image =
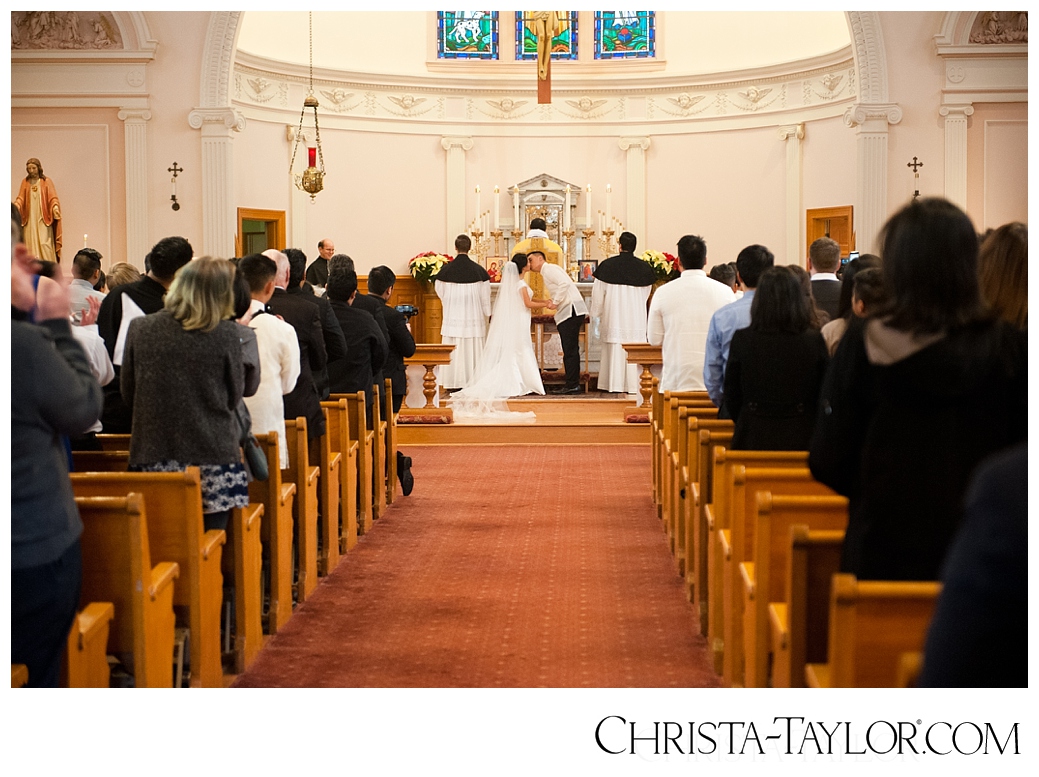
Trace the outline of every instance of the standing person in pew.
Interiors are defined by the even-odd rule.
[[[42,278],[34,289],[33,262],[12,223],[12,235],[17,238],[12,264],[12,306],[17,315],[11,325],[11,527],[11,662],[28,666],[30,687],[58,687],[62,653],[78,606],[82,564],[79,538],[83,528],[68,478],[68,459],[60,436],[81,434],[96,420],[102,409],[102,393],[83,351],[71,333],[68,291],[57,264],[57,282]],[[35,307],[36,323],[28,323],[22,315]]]
[[[265,312],[266,305],[273,294],[277,267],[276,262],[261,254],[254,254],[242,258],[238,264],[238,272],[249,286],[251,299],[248,311],[248,326],[255,332],[260,358],[260,385],[255,395],[244,398],[249,410],[254,433],[264,434],[277,431],[279,437],[280,469],[288,469],[289,455],[285,439],[284,398],[295,387],[300,374],[300,352],[295,330],[287,323],[276,316]]]
[[[191,260],[194,252],[190,244],[184,237],[167,237],[159,241],[145,258],[146,274],[137,281],[120,286],[109,293],[102,302],[97,321],[99,333],[104,340],[116,372],[116,379],[106,386],[105,405],[101,420],[105,433],[131,433],[132,421],[130,409],[124,404],[119,388],[119,378],[123,361],[125,339],[129,323],[136,318],[162,310],[164,297],[179,269]]]
[[[735,423],[732,445],[735,450],[807,450],[815,423],[820,388],[828,361],[826,345],[818,329],[813,326],[814,316],[811,298],[805,295],[801,281],[789,267],[773,267],[762,275],[753,299],[750,326],[735,332],[731,342],[725,375],[724,392],[726,405]]]
[[[853,284],[855,276],[864,269],[880,267],[880,260],[878,256],[871,254],[863,254],[857,258],[850,261],[845,265],[841,278],[841,288],[837,312],[837,316],[822,327],[821,332],[827,344],[828,350],[831,357],[835,354],[837,347],[847,328],[848,322],[856,315],[864,317],[863,313],[855,313],[853,296],[854,290]]]
[[[329,371],[332,393],[354,393],[364,391],[368,429],[372,428],[373,417],[372,408],[374,400],[373,383],[373,373],[381,371],[387,356],[387,342],[371,314],[353,305],[357,296],[357,277],[355,273],[337,270],[329,275],[326,285],[326,293],[331,303],[333,311],[348,339],[347,356],[330,363]]]
[[[392,406],[394,414],[400,411],[406,391],[406,370],[404,359],[413,355],[416,350],[416,344],[404,314],[388,304],[396,282],[396,274],[387,266],[377,266],[370,271],[368,280],[369,296],[379,300],[383,307],[387,337],[387,359],[382,372],[392,383]],[[414,478],[411,472],[412,458],[397,450],[397,469],[403,493],[406,497],[413,491]]]
[[[840,568],[862,579],[937,580],[947,549],[963,517],[963,496],[971,473],[985,456],[1026,439],[1027,407],[1027,346],[1025,333],[993,317],[981,300],[977,270],[978,240],[969,217],[953,204],[939,197],[915,200],[891,217],[881,232],[882,266],[887,303],[867,320],[857,319],[850,324],[827,371],[822,390],[819,416],[810,449],[809,465],[815,477],[849,499],[849,518]]]
[[[200,466],[205,530],[225,530],[233,508],[248,506],[248,478],[239,449],[240,427],[235,411],[246,386],[240,325],[234,322],[233,264],[225,259],[204,257],[185,264],[172,283],[162,311],[130,322],[120,380],[123,399],[133,411],[129,471],[182,471],[188,466]]]

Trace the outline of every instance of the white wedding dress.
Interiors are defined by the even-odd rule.
[[[505,264],[484,347],[473,375],[465,387],[451,396],[449,402],[457,423],[535,423],[535,413],[509,411],[505,399],[532,393],[545,394],[530,335],[530,310],[524,303],[521,288],[531,293],[530,287],[520,279],[515,263],[510,261]]]

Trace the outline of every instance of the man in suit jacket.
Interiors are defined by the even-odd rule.
[[[450,364],[440,366],[440,382],[445,389],[458,389],[464,387],[473,374],[483,350],[490,313],[490,279],[485,269],[468,257],[467,252],[471,247],[471,238],[463,233],[455,238],[455,248],[459,253],[452,261],[442,268],[435,278],[435,290],[443,305],[441,332],[442,343],[455,345]]]
[[[371,315],[352,304],[357,296],[357,275],[351,272],[340,271],[330,273],[326,287],[332,309],[347,338],[347,354],[343,357],[329,362],[329,376],[333,393],[353,393],[364,390],[369,429],[372,423],[373,385],[373,373],[381,370],[388,354],[385,338]]]
[[[838,316],[841,283],[837,277],[836,272],[840,264],[840,247],[837,242],[827,237],[816,239],[809,247],[808,270],[812,273],[811,282],[813,294],[817,307],[829,315],[830,320],[835,320]]]
[[[327,300],[323,297],[314,294],[312,288],[308,294],[305,285],[304,276],[307,258],[301,250],[293,248],[287,248],[284,253],[290,259],[290,275],[286,291],[290,294],[297,294],[318,307],[320,313],[324,343],[329,363],[346,356],[347,346],[343,331]],[[327,369],[315,370],[314,377],[319,396],[323,400],[327,399],[330,393]]]
[[[325,433],[325,426],[320,400],[314,378],[314,370],[326,369],[327,357],[319,309],[302,295],[287,293],[290,274],[290,263],[288,257],[280,251],[268,250],[265,254],[276,261],[278,271],[273,294],[268,304],[268,312],[278,315],[295,329],[300,349],[300,375],[294,389],[284,397],[285,409],[285,419],[290,420],[302,416],[307,419],[308,439],[313,441]]]

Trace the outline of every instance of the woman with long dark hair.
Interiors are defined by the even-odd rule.
[[[798,276],[787,266],[769,268],[760,278],[752,304],[750,326],[734,333],[725,372],[724,403],[736,424],[732,444],[733,449],[772,450],[806,450],[813,431],[820,387],[828,359],[825,344],[817,328],[814,310]]]
[[[971,220],[951,202],[937,198],[916,199],[889,219],[880,236],[886,302],[867,319],[854,319],[840,343],[824,382],[816,431],[811,445],[809,463],[814,476],[850,499],[849,520],[842,555],[841,569],[864,579],[937,579],[946,551],[962,517],[964,490],[976,465],[989,454],[1026,439],[1027,409],[1027,356],[1025,335],[993,317],[982,301],[978,279],[978,239]]]

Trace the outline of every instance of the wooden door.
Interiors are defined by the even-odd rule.
[[[847,257],[851,251],[855,251],[855,237],[853,219],[853,205],[827,208],[807,209],[806,214],[806,243],[804,257],[808,256],[808,248],[814,240],[823,237],[828,237],[836,241],[840,246],[842,257]]]
[[[238,228],[236,238],[236,252],[239,257],[261,252],[269,248],[283,250],[286,246],[286,217],[284,211],[259,209],[238,208],[237,212]]]

